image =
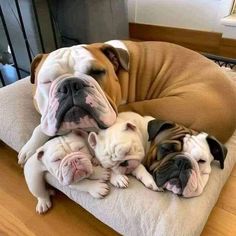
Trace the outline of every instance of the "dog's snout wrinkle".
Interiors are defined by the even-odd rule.
[[[176,159],[175,160],[175,164],[181,172],[183,170],[190,169],[191,167],[191,165],[190,161],[185,158],[178,158]]]
[[[77,78],[70,78],[72,79],[67,79],[61,82],[61,83],[58,88],[58,92],[65,95],[72,95],[72,96],[78,92],[79,90],[83,89],[88,86],[85,82]]]

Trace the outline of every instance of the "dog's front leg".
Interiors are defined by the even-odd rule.
[[[48,136],[42,132],[41,127],[40,125],[35,128],[31,137],[28,141],[21,149],[18,155],[18,162],[20,165],[24,165],[29,158],[30,157],[35,153],[37,149],[43,145],[49,138],[49,136]]]
[[[103,180],[93,180],[86,179],[82,180],[77,183],[76,183],[69,185],[70,188],[74,190],[76,190],[82,192],[87,192],[93,196],[95,198],[102,198],[106,196],[109,192],[109,188],[108,184],[104,183]]]
[[[110,183],[114,186],[120,188],[127,188],[129,183],[129,178],[125,175],[120,173],[119,170],[120,169],[113,168],[111,172]]]
[[[44,166],[40,160],[38,160],[37,156],[39,155],[35,154],[26,162],[26,163],[24,167],[24,173],[26,182],[29,189],[32,194],[37,198],[38,202],[36,208],[36,212],[40,213],[45,213],[50,208],[51,208],[52,203],[51,205],[50,195],[53,195],[53,191],[51,190],[46,189],[45,179],[44,178],[44,174],[46,170]]]
[[[132,173],[132,175],[136,177],[139,180],[148,188],[155,191],[162,191],[162,189],[159,189],[156,184],[153,178],[150,173],[149,173],[143,165],[144,164],[140,164]]]

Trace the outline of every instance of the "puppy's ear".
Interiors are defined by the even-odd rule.
[[[136,129],[136,125],[131,122],[127,122],[125,125],[125,130],[130,130],[135,131]]]
[[[166,129],[169,129],[174,127],[176,125],[173,122],[169,121],[165,121],[157,119],[155,119],[148,122],[148,128],[149,140],[147,141],[150,141],[154,139],[160,132]]]
[[[41,148],[37,149],[36,153],[38,161],[39,160],[41,160],[44,154],[44,150],[43,147],[39,147]]]
[[[43,58],[43,57],[47,55],[44,54],[38,54],[33,60],[31,64],[31,71],[30,80],[33,85],[35,82],[35,73],[36,69]]]
[[[101,49],[102,51],[111,62],[113,65],[116,72],[121,66],[124,70],[128,71],[129,69],[129,55],[127,51],[121,48],[115,48],[109,45],[105,44],[104,44]]]
[[[91,148],[94,149],[95,149],[95,148],[97,144],[97,138],[98,138],[96,133],[94,132],[90,132],[88,136],[88,142]]]
[[[214,158],[214,160],[216,160],[220,162],[220,166],[222,170],[224,167],[224,161],[226,157],[227,153],[227,148],[219,141],[214,137],[208,135],[206,138],[207,141],[210,149],[210,151]]]

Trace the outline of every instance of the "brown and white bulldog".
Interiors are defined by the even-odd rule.
[[[35,105],[42,116],[40,125],[34,131],[32,137],[19,154],[19,163],[23,164],[28,157],[51,136],[67,132],[71,130],[80,128],[91,131],[95,128],[107,128],[115,122],[117,111],[134,111],[142,115],[149,115],[164,120],[170,120],[196,130],[206,132],[218,138],[221,142],[225,142],[232,134],[236,126],[236,115],[232,108],[235,107],[236,95],[236,89],[232,83],[215,63],[195,52],[177,45],[163,42],[138,42],[113,40],[106,43],[100,43],[88,45],[81,45],[59,49],[46,55],[42,54],[36,57],[32,64],[31,82],[35,84]]]

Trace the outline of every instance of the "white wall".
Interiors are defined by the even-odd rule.
[[[230,14],[231,9],[233,0],[128,0],[128,5],[129,21],[131,22],[147,24],[173,27],[207,31],[220,32],[225,33],[225,31],[229,32],[230,31],[232,36],[234,34],[231,30],[235,31],[235,38],[236,38],[236,27],[230,27],[225,28],[220,22],[222,18]]]

